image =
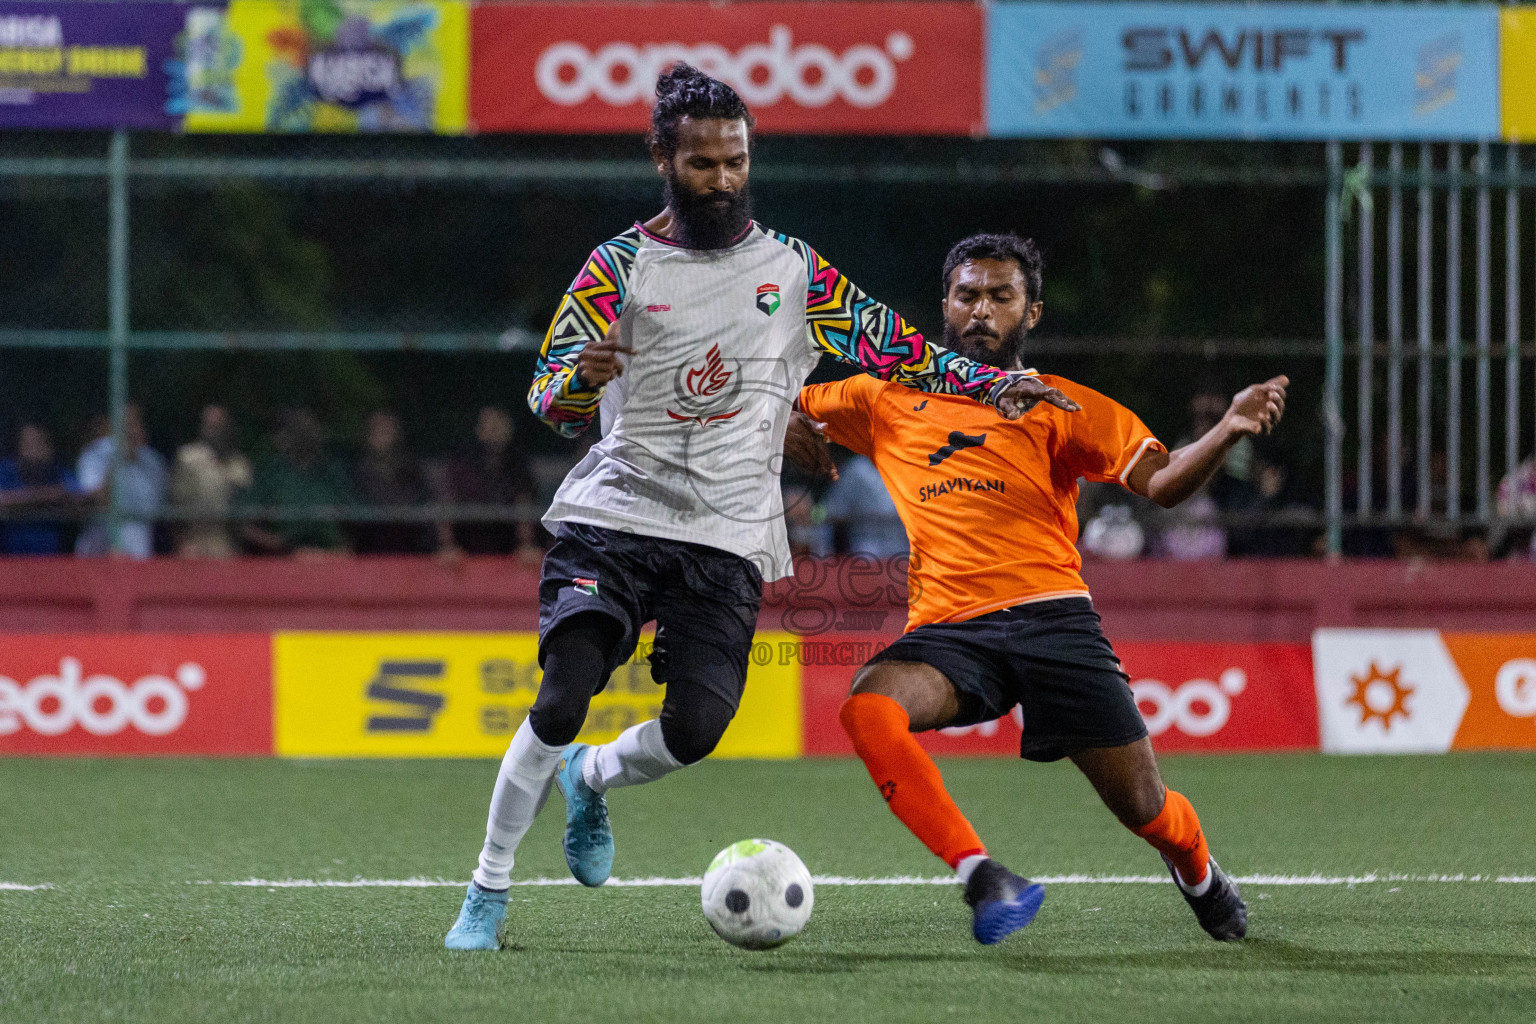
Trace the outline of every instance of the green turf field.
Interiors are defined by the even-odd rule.
[[[1398,880],[1326,885],[1247,884],[1252,937],[1237,947],[1208,940],[1168,884],[1053,884],[1037,922],[996,948],[975,945],[957,887],[943,886],[818,887],[813,919],[801,938],[776,952],[748,953],[725,946],[702,920],[696,888],[514,888],[507,949],[498,954],[448,954],[440,945],[463,893],[451,888],[274,888],[218,884],[238,880],[467,879],[479,844],[494,765],[489,762],[67,761],[0,760],[0,883],[54,886],[38,891],[0,890],[0,1021],[838,1021],[1387,1021],[1536,1020],[1536,883]],[[1217,857],[1237,875],[1536,875],[1536,758],[1514,754],[1349,759],[1297,756],[1167,758],[1165,776],[1197,804]],[[618,878],[695,876],[728,841],[757,834],[787,841],[819,876],[938,875],[943,867],[898,826],[855,761],[711,762],[648,787],[613,793]],[[1070,766],[951,760],[945,774],[995,854],[1027,874],[1153,875],[1161,868],[1154,853],[1115,824]],[[557,798],[527,839],[515,876],[562,878]]]

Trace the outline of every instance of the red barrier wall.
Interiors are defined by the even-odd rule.
[[[449,567],[428,558],[384,557],[311,561],[250,559],[241,561],[0,559],[0,632],[158,631],[163,632],[264,632],[279,629],[533,629],[537,622],[537,568],[513,560],[474,559]],[[1421,626],[1466,632],[1529,631],[1536,619],[1536,565],[1512,562],[1487,565],[1377,561],[1239,561],[1189,563],[1151,562],[1091,564],[1085,572],[1111,639],[1306,643],[1317,626]],[[761,621],[762,627],[886,636],[900,632],[905,616],[900,589],[878,565],[843,562],[770,587]]]

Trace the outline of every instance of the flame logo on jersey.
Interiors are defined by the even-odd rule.
[[[701,366],[687,368],[681,376],[677,397],[684,410],[680,412],[667,408],[667,415],[675,421],[698,423],[702,428],[716,422],[730,419],[742,412],[740,406],[725,412],[715,411],[732,403],[740,389],[740,383],[721,358],[717,344],[710,348]]]
[[[718,345],[714,345],[708,352],[704,366],[687,371],[685,382],[685,387],[688,393],[697,397],[706,398],[715,396],[729,383],[731,375],[725,368],[719,353]]]

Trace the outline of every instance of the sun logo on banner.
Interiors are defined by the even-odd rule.
[[[1415,686],[1399,681],[1402,665],[1384,673],[1373,659],[1365,675],[1351,675],[1350,679],[1355,689],[1345,702],[1355,706],[1361,713],[1361,727],[1373,720],[1379,721],[1384,729],[1391,729],[1394,716],[1400,716],[1406,720],[1410,714],[1405,702],[1415,691]]]

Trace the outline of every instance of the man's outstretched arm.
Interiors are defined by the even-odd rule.
[[[605,384],[620,372],[615,353],[624,351],[610,334],[622,311],[636,246],[622,235],[595,250],[562,299],[540,351],[528,397],[529,408],[555,431],[570,438],[580,434],[596,415]]]
[[[1268,434],[1283,416],[1288,377],[1278,376],[1269,381],[1246,388],[1236,396],[1220,422],[1195,442],[1169,453],[1156,450],[1148,450],[1132,471],[1126,483],[1133,492],[1147,497],[1164,508],[1171,508],[1198,492],[1212,477],[1235,445],[1245,436]]]
[[[878,378],[926,392],[963,395],[994,406],[1008,419],[1018,418],[1042,400],[1074,412],[1079,406],[1068,397],[1029,375],[1008,372],[967,358],[930,342],[895,311],[871,298],[801,240],[778,234],[778,239],[798,252],[807,265],[808,279],[806,318],[810,339],[823,351]]]

